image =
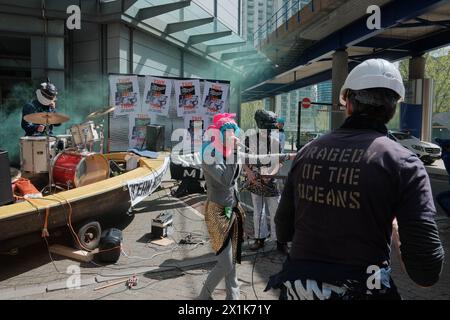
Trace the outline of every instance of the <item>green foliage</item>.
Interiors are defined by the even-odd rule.
[[[254,115],[257,109],[264,109],[263,100],[257,100],[255,101],[243,103],[241,105],[240,126],[243,130],[247,130],[251,128],[256,128],[256,124],[254,120]]]
[[[433,112],[438,113],[450,111],[450,50],[442,49],[425,55],[426,59],[426,64],[425,77],[434,80],[434,101]],[[409,70],[409,60],[404,60],[400,62],[399,69],[404,80],[408,80]]]

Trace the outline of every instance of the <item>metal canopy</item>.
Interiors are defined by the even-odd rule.
[[[210,45],[207,47],[207,53],[210,53],[223,51],[234,48],[239,47],[246,45],[246,42],[244,41],[240,42],[228,43],[224,44]]]
[[[245,58],[247,59],[242,59],[236,60],[232,63],[236,66],[243,66],[251,64],[262,63],[267,61],[267,59],[265,58]]]
[[[240,51],[227,53],[223,53],[221,56],[221,59],[224,60],[229,60],[233,59],[238,58],[249,56],[257,54],[257,51],[255,50],[252,50],[248,51]]]
[[[141,31],[152,33],[157,37],[174,44],[179,48],[214,61],[235,72],[241,73],[241,70],[233,65],[231,61],[221,60],[222,52],[238,51],[234,44],[237,43],[247,44],[248,48],[244,46],[238,50],[254,50],[253,46],[242,38],[239,32],[237,16],[239,11],[233,5],[224,9],[222,5],[214,12],[213,0],[178,1],[174,0],[114,0],[115,6],[108,6],[108,12],[114,13],[122,8],[121,20]],[[220,48],[221,45],[233,44],[229,47]],[[127,5],[131,6],[126,10],[122,9]],[[264,56],[262,53],[257,55]]]
[[[232,34],[232,31],[223,31],[221,32],[217,32],[202,34],[191,36],[189,37],[188,44],[193,45],[191,44],[196,44],[216,39],[228,36]]]
[[[127,10],[135,4],[138,0],[125,0],[123,3],[123,11],[126,11]]]
[[[206,18],[200,19],[171,23],[167,24],[165,31],[165,32],[169,34],[193,28],[207,24],[211,23],[214,21],[214,17],[210,17]]]
[[[136,17],[138,20],[144,20],[161,15],[165,13],[184,8],[190,6],[191,2],[191,0],[182,0],[184,1],[180,1],[166,4],[158,5],[152,5],[154,6],[139,9],[139,10]]]
[[[265,98],[271,95],[296,89],[323,81],[331,79],[331,71],[330,66],[316,68],[315,74],[303,71],[307,76],[298,77],[294,80],[287,77],[285,82],[280,81],[277,88],[271,91],[265,90],[260,91],[259,88],[264,88],[267,83],[273,82],[284,75],[293,73],[300,67],[304,70],[311,70],[320,61],[330,61],[333,53],[337,50],[347,49],[349,53],[349,68],[364,60],[371,58],[382,58],[392,61],[397,61],[412,56],[416,56],[442,47],[450,43],[449,12],[450,5],[448,1],[436,0],[418,1],[397,0],[386,3],[381,9],[383,13],[382,30],[369,30],[366,25],[367,16],[363,16],[351,23],[329,34],[298,53],[297,57],[288,69],[277,68],[270,72],[255,75],[243,86],[249,88],[242,94],[243,101]],[[264,82],[260,82],[265,79],[272,79]]]

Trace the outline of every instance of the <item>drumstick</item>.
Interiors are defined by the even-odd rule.
[[[107,284],[103,286],[94,288],[94,291],[100,290],[106,288],[119,284],[127,282],[130,279],[126,278],[128,279],[125,279],[117,281]]]

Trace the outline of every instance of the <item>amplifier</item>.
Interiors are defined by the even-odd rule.
[[[173,231],[173,218],[172,214],[165,212],[163,213],[162,213],[156,218],[152,220],[152,228],[151,232],[153,238],[162,238],[166,237],[172,233]]]
[[[165,127],[160,125],[148,125],[147,127],[146,140],[146,146],[147,150],[152,151],[164,151],[165,145]]]

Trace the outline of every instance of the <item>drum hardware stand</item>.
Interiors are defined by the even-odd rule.
[[[103,154],[104,135],[103,132],[103,123],[101,124],[99,126],[98,124],[97,128],[100,134],[100,152],[98,153]],[[102,121],[103,122],[103,119]]]
[[[48,154],[47,158],[48,174],[48,179],[49,181],[47,186],[43,188],[44,189],[40,192],[44,194],[44,192],[48,187],[49,194],[53,193],[52,192],[52,185],[53,187],[52,178],[52,171],[50,143],[49,136],[50,138],[49,129],[49,123],[47,119],[45,126],[46,144],[46,146]]]
[[[84,137],[84,141],[83,150],[85,152],[89,151],[87,149],[87,135],[88,131],[85,127],[83,130]]]

